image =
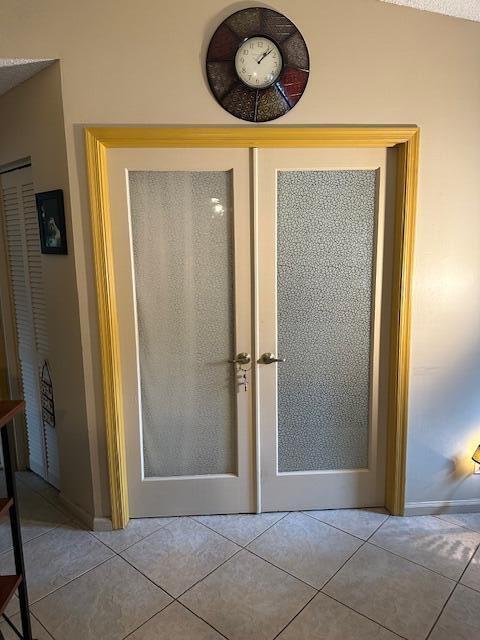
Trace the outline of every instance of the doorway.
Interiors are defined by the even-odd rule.
[[[318,129],[307,130],[250,130],[210,130],[114,129],[86,131],[99,294],[105,296],[105,266],[109,275],[108,301],[115,300],[119,332],[111,325],[102,346],[113,348],[103,361],[105,381],[114,382],[117,392],[105,386],[109,448],[120,463],[111,472],[113,526],[123,526],[127,504],[132,517],[386,505],[401,513],[404,478],[400,452],[404,450],[404,406],[394,404],[400,392],[406,402],[404,332],[409,320],[408,289],[411,260],[404,261],[412,239],[418,130]],[[392,191],[387,164],[387,147],[396,147],[397,164]],[[393,466],[386,469],[401,473],[385,486],[386,450]],[[164,144],[137,142],[151,135]],[[109,311],[100,305],[101,325]],[[262,135],[272,136],[263,146]]]

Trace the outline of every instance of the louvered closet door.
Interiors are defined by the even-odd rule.
[[[56,431],[48,426],[44,428],[42,420],[40,393],[40,368],[43,361],[48,358],[48,337],[38,224],[31,170],[27,167],[2,175],[3,201],[10,273],[13,295],[20,365],[26,405],[26,416],[29,452],[29,467],[51,483],[57,486],[59,475]]]

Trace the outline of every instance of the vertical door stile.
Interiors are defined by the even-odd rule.
[[[259,191],[258,168],[258,162],[259,148],[252,148],[251,153],[251,163],[252,185],[251,189],[252,211],[252,250],[253,254],[252,265],[252,302],[253,308],[252,319],[253,323],[252,334],[253,338],[252,363],[252,367],[254,386],[253,402],[254,408],[253,414],[254,420],[255,475],[256,501],[256,513],[262,513],[261,458],[260,418],[259,413],[259,395],[260,391],[257,364],[259,356],[259,307],[258,256],[259,252],[258,237],[258,226],[259,210],[258,195]]]

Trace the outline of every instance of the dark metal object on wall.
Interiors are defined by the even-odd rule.
[[[208,80],[212,93],[221,106],[235,117],[252,122],[266,122],[277,118],[285,114],[295,106],[305,91],[309,75],[309,56],[306,44],[299,30],[288,18],[273,10],[261,7],[253,7],[236,12],[227,18],[216,30],[209,44],[206,63]],[[256,71],[266,70],[263,76],[258,77]],[[256,57],[253,66],[248,66],[252,61],[252,54]]]
[[[55,429],[55,412],[53,391],[53,387],[47,361],[45,360],[42,365],[40,378],[41,388],[42,419],[44,426],[49,426]]]

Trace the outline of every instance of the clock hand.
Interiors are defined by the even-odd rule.
[[[273,48],[272,48],[266,52],[257,60],[257,64],[261,64],[259,63],[268,55],[272,52]]]

